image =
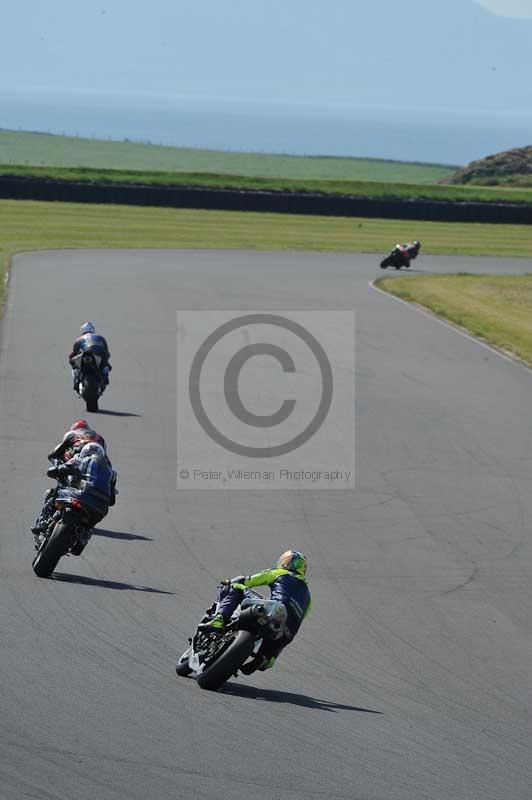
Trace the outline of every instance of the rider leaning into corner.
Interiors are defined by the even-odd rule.
[[[410,266],[410,262],[416,258],[419,252],[421,246],[419,240],[412,241],[414,242],[403,244],[397,244],[395,249],[397,249],[401,254],[407,267]]]
[[[47,476],[63,481],[70,476],[70,484],[58,490],[57,495],[58,499],[65,498],[75,498],[91,511],[91,521],[94,526],[107,515],[109,507],[114,505],[116,496],[116,474],[111,467],[102,446],[94,442],[89,442],[83,446],[80,452],[64,463],[47,469]]]
[[[270,586],[271,599],[283,603],[287,612],[286,630],[279,640],[264,640],[259,653],[262,660],[258,669],[262,671],[272,668],[279,654],[295,637],[303,620],[311,608],[311,599],[306,577],[307,558],[297,550],[288,550],[280,556],[274,568],[268,569],[249,576],[239,576],[223,583],[218,593],[216,614],[204,627],[222,630],[246,595],[246,590],[253,587]]]
[[[101,445],[106,453],[106,444],[104,438],[90,427],[86,420],[80,419],[74,421],[70,429],[66,431],[61,440],[52,450],[48,455],[48,460],[53,461],[67,461],[79,452],[84,445],[89,442],[95,442]]]
[[[86,444],[93,442],[99,445],[102,449],[109,468],[113,473],[113,495],[115,491],[116,476],[108,457],[104,438],[90,427],[85,419],[77,419],[59,442],[48,455],[48,461],[66,463],[79,454]],[[43,508],[31,530],[34,536],[38,536],[45,528],[54,509],[54,504],[58,494],[58,489],[50,489],[45,493]],[[53,477],[48,472],[49,477]]]
[[[101,357],[102,361],[100,367],[105,386],[109,384],[109,373],[112,368],[109,362],[110,358],[110,354],[106,339],[102,336],[96,333],[95,325],[91,322],[84,322],[80,328],[80,335],[74,342],[71,352],[68,357],[72,372],[74,391],[77,391],[79,380],[79,372],[73,359],[81,353],[87,352],[91,352]]]

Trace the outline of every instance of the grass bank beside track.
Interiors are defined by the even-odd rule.
[[[417,238],[423,242],[423,253],[515,256],[532,257],[532,238],[527,226],[428,222],[300,215],[211,211],[148,207],[0,200],[0,239],[1,303],[5,296],[4,276],[13,253],[37,250],[75,248],[196,248],[329,251],[334,252],[372,252],[384,254],[397,242]]]
[[[459,202],[532,203],[532,188],[499,186],[490,187],[473,185],[461,186],[421,182],[415,183],[388,180],[316,179],[309,177],[294,178],[278,176],[250,176],[226,173],[174,172],[157,172],[144,170],[98,169],[83,167],[71,167],[8,165],[0,165],[0,177],[34,178],[100,184],[136,185],[219,188],[244,190],[351,195],[355,196],[387,199],[432,200]]]
[[[421,305],[446,320],[459,326],[484,341],[532,366],[532,274],[506,276],[458,274],[454,275],[426,275],[379,279],[377,283],[379,287],[405,300]]]

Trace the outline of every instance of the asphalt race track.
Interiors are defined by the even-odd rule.
[[[0,376],[1,424],[0,655],[0,798],[8,800],[169,800],[173,798],[403,800],[526,800],[532,796],[531,722],[532,658],[532,429],[530,409],[532,373],[367,285],[381,273],[376,256],[198,251],[65,252],[17,256],[12,273],[8,309],[2,325]],[[357,313],[357,491],[176,491],[176,309],[355,309]],[[33,542],[29,530],[48,485],[46,453],[75,417],[87,416],[72,392],[65,356],[83,320],[94,319],[109,340],[114,368],[98,417],[88,416],[105,437],[120,478],[118,501],[80,559],[62,559],[54,580],[40,580],[32,573]],[[223,693],[208,693],[174,673],[174,661],[214,593],[217,578],[265,567],[288,545],[308,553],[314,609],[291,648],[282,655],[274,671],[232,681]],[[532,261],[422,257],[415,264],[425,271],[531,272]]]

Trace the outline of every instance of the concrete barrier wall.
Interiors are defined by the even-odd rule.
[[[0,198],[108,204],[175,207],[180,208],[230,210],[338,216],[425,220],[455,222],[481,222],[515,224],[532,224],[532,205],[503,203],[461,202],[430,200],[386,199],[338,195],[192,187],[130,185],[124,184],[101,184],[28,178],[0,178]]]

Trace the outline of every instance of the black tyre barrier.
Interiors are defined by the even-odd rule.
[[[0,180],[0,198],[89,203],[173,207],[178,208],[249,211],[316,215],[458,222],[475,222],[513,224],[532,224],[532,204],[474,202],[373,198],[343,195],[190,187],[91,183],[3,176]]]

